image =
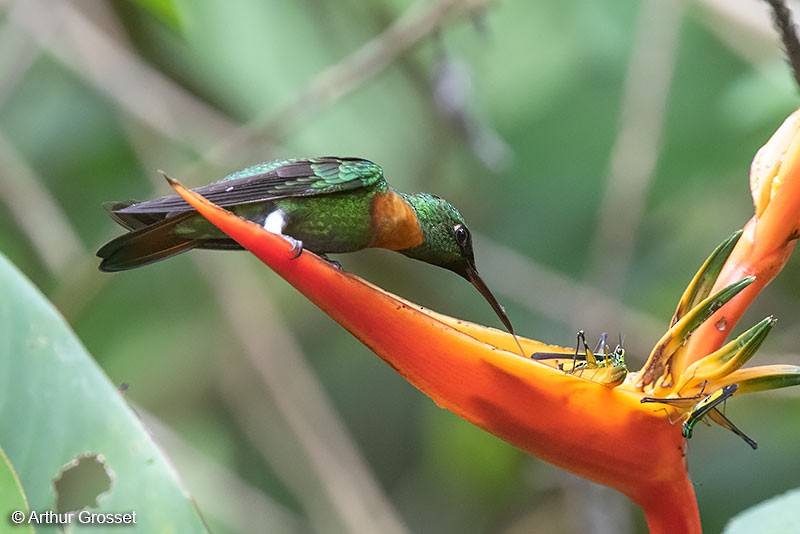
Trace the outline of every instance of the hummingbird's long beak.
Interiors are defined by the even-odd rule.
[[[477,270],[474,266],[469,265],[465,270],[466,274],[465,278],[469,280],[471,284],[475,287],[491,306],[505,327],[514,337],[522,355],[525,356],[525,353],[515,333],[512,325],[506,313],[504,308],[499,302],[480,276]]]

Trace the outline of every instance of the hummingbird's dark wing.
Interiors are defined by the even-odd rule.
[[[222,207],[267,201],[290,197],[304,197],[336,193],[385,184],[382,168],[371,161],[355,158],[321,157],[309,159],[282,160],[267,162],[232,173],[219,181],[193,190],[212,202]],[[193,209],[178,194],[161,198],[139,203],[120,203],[107,207],[116,220],[126,219],[125,215],[144,214],[154,214],[169,215]]]
[[[222,207],[240,206],[290,197],[305,197],[343,192],[373,187],[378,191],[387,189],[381,167],[369,161],[355,158],[320,157],[311,159],[274,161],[260,164],[231,174],[219,181],[194,190]],[[99,249],[97,255],[103,259],[99,268],[104,271],[116,271],[129,269],[148,264],[196,247],[222,249],[241,248],[229,238],[211,239],[195,239],[175,231],[180,225],[189,223],[197,213],[176,194],[145,202],[126,201],[106,203],[105,207],[113,219],[131,231],[114,239]]]

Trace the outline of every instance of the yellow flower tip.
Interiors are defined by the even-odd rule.
[[[778,320],[771,316],[766,318],[741,335],[718,350],[695,362],[684,371],[674,390],[679,392],[688,389],[709,385],[713,387],[719,380],[723,379],[740,368],[753,356]]]
[[[723,347],[690,365],[680,376],[673,387],[665,387],[663,379],[650,391],[660,391],[658,395],[645,396],[639,401],[643,404],[657,404],[660,408],[653,408],[654,412],[660,412],[671,425],[683,420],[682,437],[690,438],[695,424],[706,417],[742,438],[754,450],[758,445],[743,432],[720,411],[718,406],[734,395],[800,385],[800,367],[788,365],[765,366],[746,369],[741,368],[755,353],[778,320],[769,316]]]
[[[696,369],[687,370],[687,376],[682,377],[681,385],[665,396],[644,396],[639,399],[642,405],[652,406],[651,410],[665,418],[670,425],[682,422],[682,437],[691,438],[694,425],[706,417],[740,437],[755,450],[758,444],[743,432],[719,410],[719,406],[735,395],[776,389],[800,385],[800,367],[791,365],[770,365],[738,370],[731,362],[750,357],[775,321],[767,318],[742,336],[747,338],[737,356],[748,351],[752,353],[738,358],[730,358],[720,367],[715,375],[710,375],[705,379],[701,379]],[[725,360],[715,353],[708,357],[720,361]]]
[[[736,383],[740,386],[737,394],[743,394],[778,389],[800,385],[800,367],[794,365],[784,364],[774,364],[769,365],[740,369],[730,374],[724,379],[719,381],[719,385],[726,385]]]
[[[671,388],[675,383],[677,378],[684,370],[685,360],[679,357],[679,352],[693,332],[723,306],[756,280],[754,276],[748,276],[699,301],[694,307],[687,311],[676,321],[672,325],[653,348],[639,375],[639,379],[636,385],[642,392],[647,385],[656,388]],[[687,300],[694,302],[700,297],[695,296]],[[682,300],[678,310],[684,305]],[[677,312],[675,317],[680,316]]]
[[[774,255],[787,257],[792,248],[787,248],[787,242],[794,242],[800,233],[800,109],[788,117],[755,157],[751,169],[750,183],[755,209],[756,226],[753,230],[752,240],[762,256]]]
[[[797,151],[798,135],[800,131],[800,109],[788,117],[763,147],[757,153],[751,165],[750,178],[750,186],[757,218],[763,214],[770,202],[775,196],[783,183],[785,174],[780,172],[784,161],[784,157],[793,150]]]

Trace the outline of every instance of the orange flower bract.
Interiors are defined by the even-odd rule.
[[[619,489],[644,508],[653,532],[699,532],[699,516],[694,495],[684,464],[685,441],[658,411],[641,409],[640,395],[616,388],[609,388],[518,355],[511,334],[437,314],[387,292],[351,274],[342,272],[307,251],[294,260],[289,242],[214,205],[173,182],[177,191],[208,219],[260,259],[375,352],[405,378],[443,407],[527,452],[597,482]],[[545,344],[521,338],[524,350],[532,352],[549,348]]]
[[[685,441],[678,421],[689,420],[689,428],[703,416],[732,430],[730,422],[707,401],[727,395],[800,384],[800,367],[775,365],[742,369],[776,322],[770,316],[723,347],[728,334],[749,303],[786,263],[800,231],[800,120],[795,113],[755,158],[751,183],[757,213],[740,234],[734,234],[715,251],[686,290],[671,325],[640,372],[630,373],[624,383],[609,383],[560,370],[557,365],[520,356],[514,338],[508,333],[435,313],[344,272],[306,250],[295,260],[288,241],[236,216],[170,180],[174,189],[206,218],[264,262],[439,405],[533,455],[589,479],[620,490],[643,508],[652,533],[700,533],[701,527],[694,491],[686,470]],[[519,337],[525,353],[556,352],[569,356],[571,350]]]

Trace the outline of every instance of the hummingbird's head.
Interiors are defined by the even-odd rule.
[[[475,262],[471,235],[462,215],[451,203],[439,197],[426,193],[417,193],[402,196],[414,210],[425,239],[419,246],[398,251],[406,256],[448,269],[458,274],[470,282],[490,304],[506,328],[513,334],[513,328],[503,308],[479,275]]]

